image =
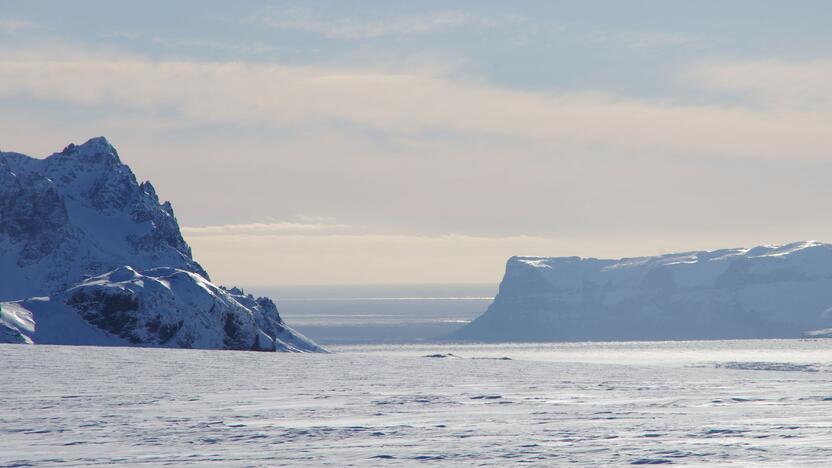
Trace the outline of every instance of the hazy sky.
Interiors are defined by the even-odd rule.
[[[253,285],[277,284],[498,282],[508,255],[635,256],[678,250],[743,246],[808,239],[832,240],[832,27],[832,3],[825,1],[616,1],[223,2],[0,1],[0,148],[43,156],[96,135],[106,135],[141,180],[151,179],[163,199],[170,199],[197,258],[219,282]]]

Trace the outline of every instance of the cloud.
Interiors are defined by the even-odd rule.
[[[236,224],[196,227],[182,227],[182,234],[189,237],[246,236],[254,236],[299,233],[305,233],[329,231],[345,228],[345,225],[302,222],[279,222],[275,223],[258,223]]]
[[[421,14],[360,16],[331,18],[323,18],[305,10],[291,9],[292,10],[270,11],[248,18],[249,22],[273,29],[304,32],[335,39],[368,39],[402,35],[421,35],[471,25],[485,25],[493,23],[485,18],[464,11],[439,11]]]
[[[398,36],[425,35],[451,31],[467,27],[498,31],[504,40],[512,42],[551,41],[567,41],[583,44],[626,47],[633,49],[650,49],[664,47],[703,49],[711,44],[702,38],[678,32],[668,33],[647,31],[609,30],[594,30],[587,25],[536,18],[517,13],[495,12],[486,13],[460,10],[442,10],[423,13],[411,12],[407,14],[385,13],[331,17],[327,18],[310,10],[296,8],[292,9],[274,9],[246,18],[247,22],[276,30],[302,32],[333,39],[362,40]]]
[[[789,110],[824,112],[832,112],[832,59],[826,58],[800,62],[777,60],[767,60],[740,62],[715,62],[699,64],[691,69],[686,78],[710,91],[735,93],[748,99],[753,103],[764,107]]]
[[[4,19],[0,18],[0,34],[15,34],[30,30],[37,29],[37,25],[30,21],[18,19]]]
[[[176,113],[181,123],[285,127],[348,124],[397,135],[416,135],[441,132],[474,137],[517,138],[559,148],[593,148],[594,152],[677,153],[748,157],[828,158],[832,151],[832,134],[827,130],[832,111],[823,106],[807,108],[798,105],[774,110],[724,105],[689,105],[670,101],[623,98],[604,93],[536,93],[461,81],[423,74],[235,62],[156,61],[133,57],[74,54],[45,57],[30,53],[4,53],[0,65],[0,97],[20,97],[144,113],[151,117]],[[769,82],[755,86],[740,79],[714,79],[724,88],[733,85],[757,94],[775,90]],[[783,80],[799,91],[795,76],[785,72]],[[819,78],[812,89],[825,89]]]
[[[562,241],[545,237],[524,235],[423,234],[381,231],[328,222],[274,222],[182,228],[183,235],[192,247],[196,258],[221,282],[234,281],[248,286],[282,284],[379,284],[400,282],[403,277],[412,282],[498,282],[507,257],[519,253],[555,252]]]
[[[279,232],[261,233],[244,229],[227,231],[225,226],[219,226],[208,235],[191,235],[192,231],[184,230],[186,239],[192,247],[196,258],[209,270],[216,281],[224,283],[231,281],[248,286],[284,284],[357,284],[482,282],[497,284],[503,274],[506,260],[513,255],[578,256],[605,258],[615,258],[692,250],[696,248],[713,249],[726,247],[724,236],[697,234],[695,241],[690,238],[658,239],[642,236],[623,236],[617,233],[614,241],[604,237],[604,233],[578,236],[483,235],[461,233],[437,234],[390,233],[354,229],[346,233],[321,229],[311,229],[307,232]],[[760,235],[745,238],[747,242],[785,242],[782,238]]]
[[[185,235],[197,258],[219,283],[231,281],[249,286],[283,284],[379,284],[405,282],[423,283],[456,282],[498,282],[507,257],[517,253],[554,252],[553,240],[531,236],[483,236],[459,234],[429,235],[373,233],[369,232],[339,233],[313,230],[306,233],[273,233],[266,235],[239,232],[204,236],[193,236],[185,229]]]
[[[708,41],[697,36],[677,32],[673,33],[666,33],[646,31],[587,31],[583,28],[568,27],[563,29],[565,35],[577,41],[591,44],[614,45],[635,49],[675,48],[704,49],[712,45]]]
[[[108,41],[113,39],[144,43],[176,50],[204,50],[246,56],[270,54],[284,51],[284,49],[276,45],[259,41],[221,40],[205,37],[194,37],[184,38],[150,34],[134,31],[115,31],[106,31],[100,35],[101,39]]]

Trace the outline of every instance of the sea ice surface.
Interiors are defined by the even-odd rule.
[[[167,349],[0,345],[0,466],[206,465],[217,466],[418,466],[429,465],[622,466],[651,464],[761,466],[828,466],[832,453],[832,340],[789,340],[473,345],[334,346],[332,354],[283,354]]]

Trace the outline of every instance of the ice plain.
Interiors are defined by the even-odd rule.
[[[0,466],[98,466],[116,464],[135,466],[423,466],[605,466],[651,464],[738,466],[828,466],[832,451],[832,339],[470,345],[399,345],[333,346],[333,354],[289,354],[91,347],[0,345]]]

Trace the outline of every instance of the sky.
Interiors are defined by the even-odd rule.
[[[832,241],[832,52],[832,4],[827,1],[467,1],[141,2],[0,1],[0,149],[41,157],[94,136],[105,135],[141,180],[151,180],[162,198],[170,201],[195,256],[219,282],[249,285],[456,283],[497,283],[510,255],[617,257],[788,242],[804,239]]]

